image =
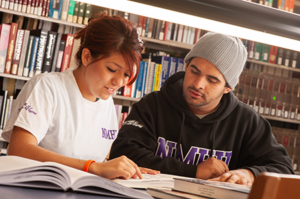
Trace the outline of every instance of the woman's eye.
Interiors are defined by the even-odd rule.
[[[130,77],[130,75],[125,73],[125,77]]]
[[[109,71],[114,72],[115,72],[117,71],[112,69],[108,67],[107,67]]]

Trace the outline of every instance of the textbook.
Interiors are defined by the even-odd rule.
[[[177,191],[176,190],[160,188],[148,188],[147,191],[147,193],[156,198],[171,199],[207,199],[207,197],[196,196],[196,195],[186,193]]]
[[[235,184],[224,182],[210,181],[198,179],[180,179],[174,178],[174,190],[206,197],[218,199],[247,199],[251,189],[251,187],[243,185]]]
[[[126,187],[107,179],[82,171],[54,162],[41,162],[16,156],[0,156],[0,184],[3,185],[50,189],[61,190],[65,191],[70,190],[106,196],[120,197],[121,198],[151,199],[152,197],[145,193]]]

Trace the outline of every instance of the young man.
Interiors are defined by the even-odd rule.
[[[277,143],[271,131],[271,127],[267,120],[262,117],[252,108],[238,100],[231,91],[237,85],[239,76],[243,69],[247,56],[247,52],[241,41],[235,37],[214,33],[209,33],[202,37],[185,58],[186,66],[186,71],[176,73],[165,82],[160,91],[149,94],[133,105],[132,110],[121,129],[117,138],[112,147],[110,158],[125,155],[140,166],[156,169],[164,173],[207,179],[215,178],[217,180],[247,185],[251,185],[258,174],[263,171],[293,174],[291,162],[284,147]]]

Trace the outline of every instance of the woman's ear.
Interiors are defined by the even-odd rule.
[[[91,54],[89,49],[88,48],[84,48],[82,51],[81,57],[82,63],[84,66],[88,66],[88,65],[91,61]]]

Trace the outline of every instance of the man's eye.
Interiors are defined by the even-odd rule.
[[[193,74],[198,74],[198,72],[193,70],[192,71]]]

